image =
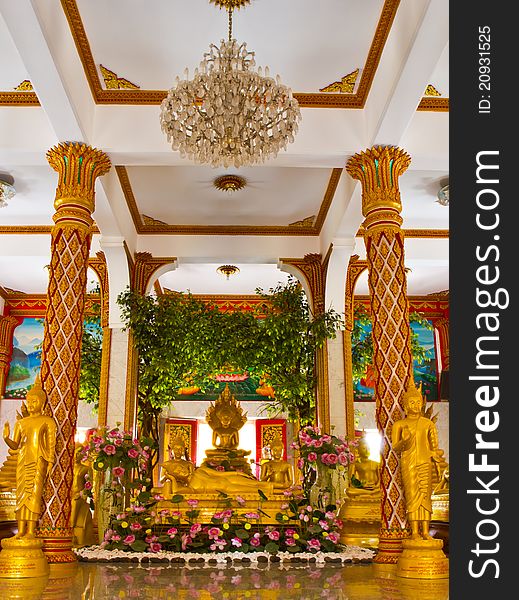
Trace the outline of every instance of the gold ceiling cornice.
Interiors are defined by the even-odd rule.
[[[6,225],[4,226],[0,226],[0,234],[28,234],[32,235],[37,234],[50,234],[52,230],[53,226],[51,225],[25,225],[21,226],[15,225]],[[100,232],[99,228],[95,224],[92,228],[92,234],[99,234]]]
[[[356,93],[347,95],[320,93],[293,93],[301,107],[360,109],[364,107],[387,39],[393,23],[399,5],[401,0],[385,0],[377,26],[362,73],[358,88]],[[98,104],[159,105],[167,94],[167,90],[148,90],[102,89],[100,80],[96,65],[77,4],[76,0],[61,0],[62,7],[68,21],[91,91],[94,101]],[[424,106],[419,110],[439,110],[435,108],[429,109]]]
[[[0,105],[5,106],[41,106],[37,96],[35,92],[29,92],[17,91],[7,92],[3,91],[5,92],[0,92]]]
[[[419,104],[417,108],[418,111],[445,112],[449,112],[449,98],[433,97],[423,97]]]
[[[143,235],[149,234],[158,235],[170,234],[177,235],[243,235],[266,236],[315,236],[319,235],[334,196],[343,169],[339,168],[332,169],[329,181],[314,225],[304,227],[284,226],[257,226],[235,225],[177,225],[165,224],[154,219],[144,222],[135,198],[126,166],[116,166],[115,169],[118,176],[125,199],[137,233]]]

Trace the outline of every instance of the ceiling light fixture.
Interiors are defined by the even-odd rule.
[[[197,163],[236,168],[261,163],[277,154],[294,140],[301,117],[299,106],[290,88],[281,84],[279,74],[275,79],[269,76],[269,68],[265,67],[264,76],[260,67],[255,71],[254,53],[247,50],[246,43],[238,43],[232,34],[232,18],[233,10],[248,4],[251,0],[210,0],[216,5],[227,10],[229,19],[228,40],[221,40],[220,46],[211,44],[193,78],[189,81],[189,71],[185,68],[183,80],[177,76],[175,86],[171,88],[161,105],[161,127],[173,149]]]
[[[232,174],[226,174],[216,178],[213,182],[214,187],[219,190],[228,192],[229,195],[231,195],[235,192],[244,188],[246,184],[246,180],[242,177]]]
[[[449,206],[449,186],[448,184],[444,186],[438,191],[437,198],[438,196],[438,198],[437,202],[443,206]]]
[[[0,209],[9,205],[7,201],[11,199],[15,196],[16,192],[14,186],[10,183],[4,180],[0,180]]]
[[[233,265],[221,265],[221,266],[217,268],[217,272],[218,272],[226,276],[226,279],[229,280],[229,277],[240,272],[239,268]]]

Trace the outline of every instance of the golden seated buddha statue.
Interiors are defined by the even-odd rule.
[[[349,471],[350,479],[355,484],[350,484],[345,492],[346,497],[338,515],[344,524],[341,533],[340,540],[343,544],[370,547],[377,547],[381,518],[380,464],[369,458],[370,451],[366,436],[361,436],[356,451],[356,459],[352,464]]]
[[[160,481],[163,485],[159,492],[166,498],[170,498],[174,490],[181,486],[187,486],[191,476],[195,469],[195,465],[188,459],[185,442],[181,435],[177,435],[172,441],[170,449],[170,459],[161,464],[161,476]]]
[[[287,461],[283,460],[284,444],[278,434],[270,444],[270,450],[272,458],[261,464],[260,481],[273,482],[274,490],[279,493],[285,490],[294,484],[294,477],[292,465]]]
[[[206,413],[206,421],[213,430],[212,439],[213,448],[206,450],[206,458],[203,464],[208,463],[212,468],[224,464],[235,471],[241,471],[252,476],[250,462],[246,457],[252,452],[239,449],[239,431],[247,420],[247,416],[231,392],[228,383],[214,404],[210,405]]]

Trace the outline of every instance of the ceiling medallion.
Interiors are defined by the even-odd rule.
[[[246,184],[246,180],[242,177],[237,175],[231,174],[226,174],[216,178],[213,182],[214,187],[222,191],[227,191],[231,196],[234,192],[244,188]]]
[[[240,272],[239,268],[233,265],[222,265],[216,269],[217,271],[218,272],[226,276],[226,279],[229,280],[229,277]]]
[[[277,156],[278,152],[294,141],[301,115],[298,103],[289,87],[281,84],[279,74],[275,79],[269,76],[269,68],[255,70],[254,52],[247,51],[246,43],[238,43],[232,34],[232,10],[246,4],[245,0],[213,0],[213,3],[228,10],[229,19],[228,40],[221,40],[220,47],[212,43],[190,81],[188,69],[184,70],[184,79],[176,77],[176,81],[161,105],[161,127],[173,149],[197,163],[236,168],[256,164]]]
[[[6,207],[8,204],[8,200],[12,199],[16,195],[16,191],[13,185],[4,180],[0,180],[0,208]]]

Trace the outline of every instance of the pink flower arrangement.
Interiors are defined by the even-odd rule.
[[[344,467],[354,460],[352,449],[356,442],[351,443],[344,438],[327,434],[321,434],[319,427],[309,426],[299,430],[298,441],[293,443],[292,447],[299,451],[300,459],[303,463],[308,463],[315,470],[317,461],[332,468],[336,468],[337,466]]]

